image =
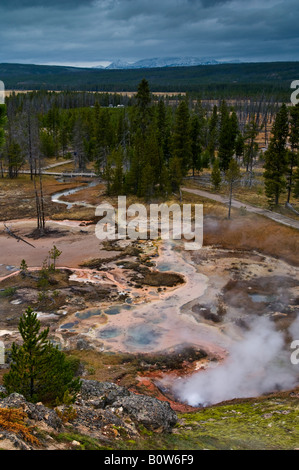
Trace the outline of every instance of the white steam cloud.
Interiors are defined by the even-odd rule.
[[[279,389],[289,389],[295,386],[299,375],[298,365],[293,365],[290,360],[291,351],[286,351],[283,334],[275,330],[274,324],[266,317],[260,317],[253,322],[251,330],[245,333],[243,339],[233,345],[229,352],[228,358],[221,364],[207,370],[198,372],[183,382],[179,381],[174,387],[174,391],[180,400],[186,402],[192,406],[205,406],[236,398],[258,396]],[[299,328],[299,322],[295,321],[292,333],[297,332],[297,322]]]

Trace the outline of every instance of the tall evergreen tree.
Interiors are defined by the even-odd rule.
[[[287,201],[289,204],[294,184],[294,179],[296,180],[296,173],[294,178],[294,171],[295,167],[299,165],[299,153],[298,155],[299,147],[299,104],[290,108],[290,140],[291,150],[288,154],[287,184]]]
[[[265,153],[265,162],[264,166],[265,170],[263,175],[265,182],[265,192],[269,202],[270,208],[278,204],[281,193],[285,190],[286,184],[285,176],[287,171],[287,151],[286,146],[288,134],[288,129],[289,125],[288,120],[288,113],[286,105],[283,104],[277,114],[275,120],[272,131],[272,135],[268,149]]]
[[[231,159],[227,170],[225,173],[225,178],[228,183],[229,189],[229,204],[228,217],[230,220],[231,214],[232,198],[234,185],[235,186],[237,184],[240,178],[240,169],[238,164],[236,160],[235,159]]]
[[[214,187],[214,189],[218,190],[220,186],[221,182],[221,174],[219,166],[219,160],[217,159],[215,159],[212,170],[211,175],[211,180]]]
[[[6,107],[4,104],[0,104],[0,150],[4,143],[5,138],[4,127],[5,125],[7,120],[6,113]]]
[[[111,193],[117,195],[121,195],[123,191],[124,181],[123,157],[123,151],[122,147],[119,147],[119,148],[112,150],[110,157],[113,163],[113,167],[111,187]]]
[[[16,141],[12,140],[7,142],[6,153],[7,162],[8,168],[8,172],[9,178],[16,178],[18,175],[19,171],[24,164],[25,163],[23,154],[20,146]]]
[[[151,120],[152,115],[151,108],[151,96],[149,84],[146,79],[142,79],[138,86],[136,97],[136,120],[137,126],[141,131],[142,135],[144,136],[149,125]]]
[[[235,152],[235,148],[236,138],[238,134],[238,122],[236,114],[234,111],[230,114],[228,107],[225,101],[223,101],[221,107],[220,111],[221,117],[220,121],[219,142],[219,150],[218,154],[220,161],[220,168],[225,171],[228,169],[231,160]]]
[[[246,126],[244,135],[243,140],[244,138],[244,163],[246,166],[247,173],[249,170],[250,176],[249,185],[251,186],[252,182],[253,172],[253,167],[255,159],[258,153],[258,145],[256,141],[257,136],[259,132],[258,122],[253,118]]]
[[[190,135],[190,117],[189,110],[187,104],[185,100],[180,102],[180,103],[176,111],[174,129],[172,141],[172,153],[175,158],[180,162],[182,175],[185,177],[192,164],[191,142]]]
[[[215,156],[215,152],[218,142],[218,110],[217,105],[214,105],[212,114],[209,120],[208,125],[207,147],[207,149],[209,156],[210,162],[213,163]]]
[[[55,399],[62,400],[65,393],[75,394],[80,389],[80,383],[79,379],[74,378],[74,371],[71,364],[63,353],[48,340],[49,327],[40,332],[41,325],[36,313],[29,307],[19,320],[19,331],[24,343],[20,346],[13,342],[11,353],[12,361],[10,371],[3,376],[4,384],[8,393],[18,392],[24,395],[26,399],[33,402],[42,401],[49,403],[55,403]]]
[[[191,149],[191,153],[192,157],[191,158],[192,162],[191,164],[193,177],[195,174],[195,170],[200,171],[202,168],[201,156],[202,148],[202,144],[201,125],[199,116],[196,114],[194,114],[191,119],[190,127]]]
[[[140,129],[138,129],[134,137],[134,142],[131,149],[130,156],[130,166],[129,170],[126,175],[125,180],[125,188],[127,193],[135,194],[139,194],[140,188],[141,177],[143,169],[145,165],[144,152],[144,139]]]

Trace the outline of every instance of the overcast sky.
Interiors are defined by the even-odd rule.
[[[0,16],[1,20],[0,35],[0,62],[6,62],[87,66],[92,66],[120,59],[132,62],[143,58],[185,56],[208,57],[220,60],[266,61],[299,60],[299,0],[119,0],[0,0]]]

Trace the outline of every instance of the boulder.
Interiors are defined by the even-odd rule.
[[[126,397],[121,397],[114,402],[113,406],[122,408],[124,413],[130,416],[131,419],[139,424],[141,424],[148,429],[157,432],[170,432],[177,422],[177,416],[170,406],[168,402],[159,400],[155,398],[142,395],[132,394]]]
[[[141,424],[148,429],[158,432],[170,432],[177,422],[177,416],[170,406],[168,402],[159,400],[155,398],[130,392],[128,389],[109,382],[101,382],[90,380],[83,380],[80,394],[82,402],[96,408],[109,409],[113,411],[117,409],[118,413],[127,415],[137,424]]]

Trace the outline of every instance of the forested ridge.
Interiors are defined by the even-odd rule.
[[[114,92],[127,91],[136,91],[138,84],[144,78],[148,81],[153,92],[196,92],[207,98],[227,98],[241,96],[259,96],[263,91],[267,96],[278,95],[280,100],[289,101],[291,82],[299,78],[299,62],[268,62],[266,63],[253,63],[204,65],[188,67],[169,67],[145,69],[123,69],[113,70],[41,65],[19,64],[0,64],[0,79],[5,82],[6,89],[25,90],[36,90],[40,89],[55,90],[110,91]]]

